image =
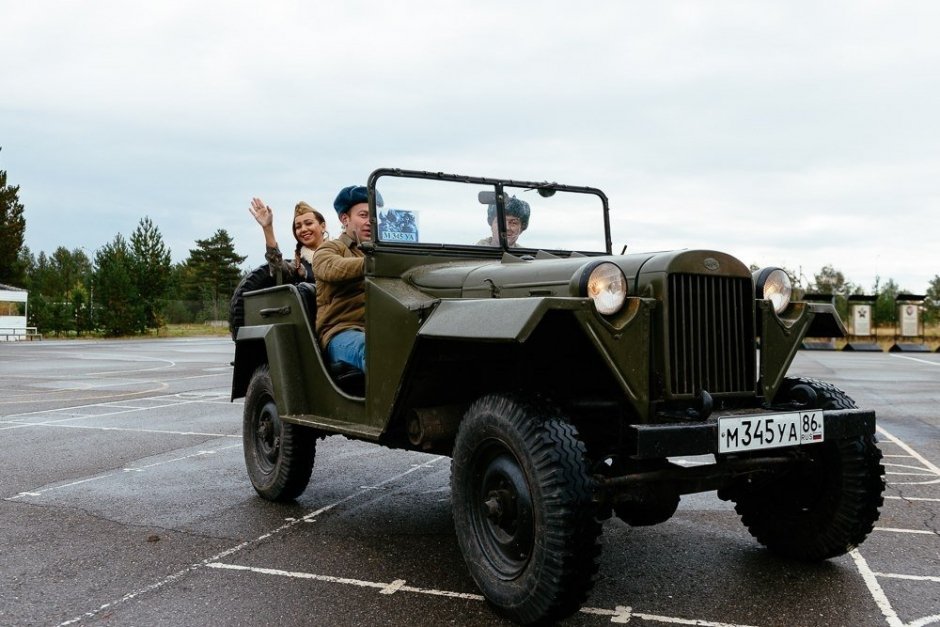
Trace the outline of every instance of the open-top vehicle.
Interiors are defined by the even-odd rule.
[[[458,542],[474,581],[497,613],[522,623],[548,622],[574,613],[588,596],[597,567],[601,521],[613,514],[632,525],[652,525],[671,518],[683,494],[711,491],[732,502],[753,537],[776,553],[805,561],[839,556],[863,541],[878,518],[884,484],[873,411],[859,409],[847,395],[827,382],[786,376],[803,338],[841,336],[845,330],[831,305],[793,300],[786,272],[770,267],[754,272],[729,254],[706,249],[613,255],[606,195],[594,188],[382,168],[368,178],[373,241],[361,243],[366,255],[366,374],[329,367],[315,337],[315,286],[284,284],[248,292],[241,304],[245,324],[237,330],[232,399],[244,397],[244,454],[250,480],[262,498],[292,500],[305,490],[311,475],[317,438],[332,434],[452,457],[451,495]],[[505,224],[514,197],[530,206],[515,246]],[[687,467],[670,462],[670,457],[711,455],[710,463]],[[377,190],[386,203],[376,208]]]

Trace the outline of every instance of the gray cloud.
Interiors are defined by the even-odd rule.
[[[925,1],[896,6],[875,2],[795,3],[602,2],[583,5],[555,1],[510,6],[498,2],[276,3],[166,2],[151,6],[96,0],[57,6],[56,12],[22,3],[6,11],[1,57],[18,61],[0,66],[0,166],[21,189],[27,220],[27,243],[34,251],[103,244],[150,214],[178,259],[217,228],[227,228],[251,264],[261,263],[261,237],[246,208],[256,194],[278,209],[281,239],[289,240],[289,209],[301,198],[329,212],[334,192],[384,165],[601,186],[612,200],[614,241],[641,250],[699,246],[727,250],[748,263],[781,264],[810,274],[829,263],[868,288],[877,274],[918,292],[940,271],[940,256],[932,242],[939,227],[936,145],[940,145],[938,61],[940,6]]]

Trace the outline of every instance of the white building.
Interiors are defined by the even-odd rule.
[[[28,292],[24,289],[0,284],[0,341],[12,341],[36,337],[36,328],[27,327],[27,308]]]

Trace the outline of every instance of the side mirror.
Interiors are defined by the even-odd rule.
[[[496,195],[495,191],[480,191],[478,194],[478,200],[480,203],[485,205],[496,204]]]

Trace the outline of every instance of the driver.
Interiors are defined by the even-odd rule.
[[[509,247],[516,247],[518,239],[528,226],[530,214],[530,204],[514,196],[510,196],[505,205],[507,243]],[[487,211],[487,221],[491,227],[491,236],[480,240],[476,245],[500,247],[497,220],[496,204],[489,204]]]
[[[365,258],[359,244],[372,239],[367,190],[365,186],[351,186],[341,189],[334,202],[334,206],[344,230],[336,239],[324,241],[314,254],[312,265],[317,287],[317,316],[316,325],[321,347],[330,362],[343,362],[365,372]],[[380,194],[376,190],[376,206],[381,208],[384,204]]]

